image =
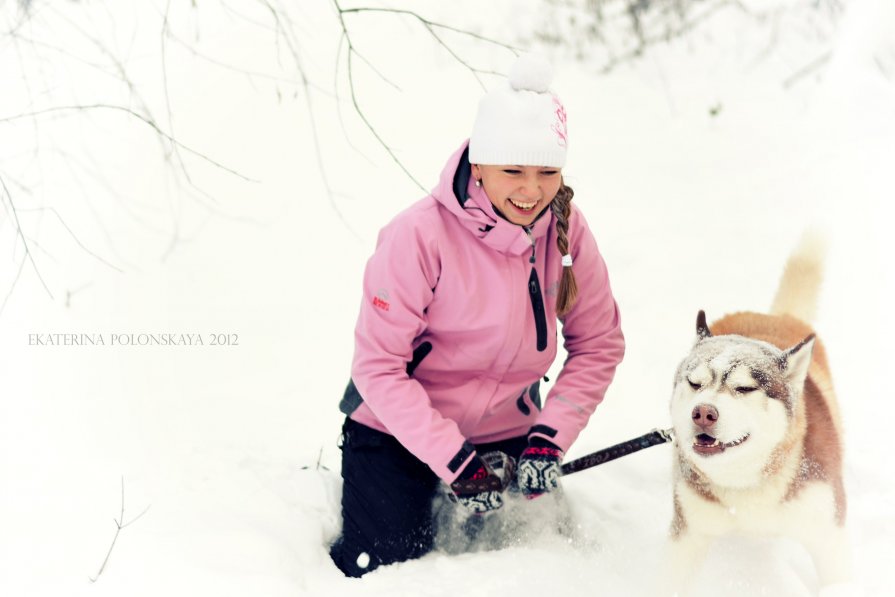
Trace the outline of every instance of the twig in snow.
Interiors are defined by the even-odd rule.
[[[91,582],[95,582],[103,572],[108,562],[121,530],[125,528],[143,516],[149,510],[149,505],[138,515],[126,523],[123,522],[125,509],[124,502],[124,479],[122,476],[121,481],[121,509],[119,519],[113,519],[117,528],[111,544],[103,562],[95,576],[89,578]]]
[[[322,445],[318,454],[318,458],[314,469],[318,471],[322,469],[328,472],[330,469],[324,465],[321,464],[323,448]],[[303,466],[300,470],[307,470],[311,467],[307,466]]]

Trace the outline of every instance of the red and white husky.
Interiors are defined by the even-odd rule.
[[[715,538],[731,533],[764,536],[784,535],[802,543],[812,555],[824,595],[851,588],[851,557],[845,529],[846,499],[842,478],[842,430],[825,351],[808,322],[813,318],[821,276],[821,245],[807,236],[788,261],[770,314],[743,312],[729,315],[707,326],[704,312],[698,313],[696,342],[677,370],[670,410],[677,440],[674,482],[674,516],[666,591],[683,595]]]

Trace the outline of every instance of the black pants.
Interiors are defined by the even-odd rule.
[[[358,577],[382,565],[418,558],[432,550],[435,533],[431,507],[440,481],[429,467],[410,453],[392,436],[347,419],[343,427],[342,454],[343,491],[342,496],[342,534],[331,547],[330,554],[337,567],[347,576]],[[476,446],[479,454],[499,450],[517,459],[528,443],[525,436]]]

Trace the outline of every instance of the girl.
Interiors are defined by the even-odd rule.
[[[339,408],[347,414],[342,441],[342,534],[330,550],[333,561],[347,576],[361,576],[381,565],[418,557],[433,549],[432,502],[441,481],[450,486],[457,500],[476,513],[501,507],[500,479],[480,455],[497,450],[517,459],[517,482],[524,495],[533,498],[558,487],[560,461],[603,397],[625,350],[618,310],[610,288],[606,267],[582,213],[570,204],[574,193],[561,179],[568,143],[565,107],[549,89],[553,70],[542,59],[526,55],[515,62],[508,81],[482,98],[471,135],[449,159],[433,192],[395,217],[379,234],[377,248],[366,266],[351,380]],[[538,387],[557,354],[557,318],[561,323],[567,359],[542,408]]]

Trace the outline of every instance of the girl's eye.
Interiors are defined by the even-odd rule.
[[[691,388],[695,391],[697,391],[701,389],[702,385],[698,383],[693,382],[688,379],[688,382]]]
[[[504,169],[503,172],[509,174],[513,175],[518,174],[522,171],[514,169]]]
[[[558,174],[558,171],[543,171],[540,173],[544,176],[550,177],[554,176]]]

